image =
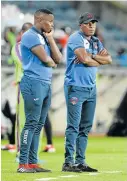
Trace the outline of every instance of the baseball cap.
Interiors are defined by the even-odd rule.
[[[81,15],[80,14],[79,20],[79,24],[83,24],[88,23],[92,21],[98,22],[98,21],[92,13],[87,12],[85,13]]]

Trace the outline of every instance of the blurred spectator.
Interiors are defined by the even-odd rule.
[[[123,97],[122,102],[121,100],[120,104],[116,110],[115,114],[113,118],[113,122],[110,127],[107,133],[108,136],[127,136],[127,116],[126,112],[127,108],[127,90],[125,94]]]
[[[72,31],[71,27],[67,26],[64,26],[59,29],[56,29],[54,33],[54,37],[60,50],[62,53],[63,57],[62,58],[62,62],[60,63],[66,64],[66,48],[67,42],[69,37],[72,32]]]
[[[11,121],[12,128],[11,132],[7,131],[8,141],[9,139],[9,144],[5,145],[2,145],[1,148],[3,150],[8,150],[12,152],[15,152],[16,151],[15,140],[15,126],[16,114],[13,114],[11,111],[10,105],[8,101],[6,101],[5,105],[2,110],[3,115]]]
[[[71,35],[72,31],[71,27],[67,26],[63,26],[62,28],[61,26],[61,30],[63,30],[69,37]]]
[[[54,33],[54,37],[56,41],[61,52],[62,52],[63,48],[66,46],[68,38],[68,35],[61,29],[56,29]]]
[[[103,44],[104,46],[104,39],[98,27],[97,26],[94,36],[98,37],[99,39]]]
[[[4,40],[7,41],[5,42],[9,44],[10,48],[10,56],[11,54],[11,50],[14,45],[15,45],[16,41],[16,27],[12,27],[14,26],[10,27],[6,27],[4,33]],[[12,56],[11,55],[7,61],[10,66],[13,62]]]
[[[119,65],[122,66],[127,67],[127,50],[124,48],[120,48],[117,53],[117,57]]]
[[[21,31],[17,34],[16,41],[16,42],[20,42],[21,40],[22,32]]]
[[[13,47],[16,42],[16,27],[6,27],[4,33],[4,38],[7,43],[9,43],[11,49]]]

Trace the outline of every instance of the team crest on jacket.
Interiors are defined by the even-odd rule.
[[[78,98],[76,97],[72,97],[70,100],[70,102],[74,105],[76,105],[78,101]]]

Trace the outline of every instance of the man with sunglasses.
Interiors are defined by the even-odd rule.
[[[80,16],[79,20],[79,24],[80,30],[72,34],[69,38],[67,46],[67,53],[66,57],[67,61],[67,66],[65,76],[64,89],[65,87],[65,94],[67,109],[67,125],[65,135],[65,161],[62,168],[62,171],[69,172],[96,172],[99,170],[89,167],[86,163],[86,158],[85,156],[88,138],[88,134],[92,127],[94,115],[96,104],[96,76],[97,70],[100,65],[110,64],[112,61],[111,57],[107,51],[103,46],[99,39],[93,36],[95,32],[96,28],[96,23],[98,21],[93,14],[87,12]],[[75,160],[74,159],[74,153],[76,153]]]

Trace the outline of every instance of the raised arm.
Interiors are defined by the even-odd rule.
[[[49,32],[51,33],[44,33],[48,40],[50,45],[51,51],[51,56],[56,64],[59,64],[62,58],[62,55],[57,46],[55,41],[53,37],[53,32]]]
[[[41,41],[40,39],[41,38],[36,35],[31,33],[32,34],[24,34],[22,37],[21,43],[29,49],[34,54],[38,57],[41,62],[46,63],[44,64],[50,67],[56,67],[56,65],[52,58],[48,56],[44,48],[45,42],[42,37]]]

